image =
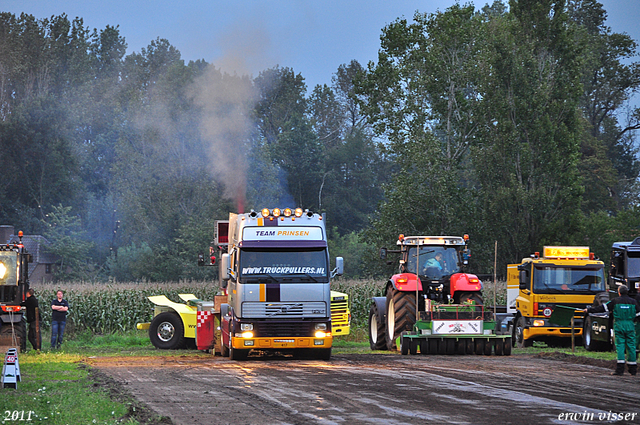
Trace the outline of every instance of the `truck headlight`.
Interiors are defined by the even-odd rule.
[[[240,326],[240,330],[243,331],[252,331],[253,329],[253,324],[251,323],[241,323]]]
[[[544,326],[544,320],[534,320],[533,322],[533,326],[538,327],[540,326]]]
[[[320,330],[324,331],[327,330],[327,324],[325,323],[317,323],[315,326],[315,330]]]
[[[252,331],[243,331],[241,335],[242,338],[253,338],[254,335]]]
[[[327,332],[319,330],[315,332],[315,338],[326,338],[327,336]]]

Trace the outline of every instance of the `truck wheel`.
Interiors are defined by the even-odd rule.
[[[233,347],[231,342],[230,341],[229,354],[229,359],[239,361],[246,360],[248,356],[250,350],[248,349],[236,349]]]
[[[456,354],[461,355],[465,355],[466,351],[466,341],[463,339],[461,339],[456,342]]]
[[[495,349],[495,355],[500,356],[504,355],[504,339],[497,339],[495,342],[495,346],[494,351]]]
[[[330,361],[331,357],[332,348],[318,348],[320,349],[315,349],[314,353],[315,355],[314,357],[318,358],[320,360]]]
[[[26,323],[23,319],[19,323],[14,323],[12,327],[10,322],[0,326],[0,335],[11,336],[13,332],[15,332],[15,336],[20,339],[19,348],[20,352],[25,352],[27,347],[26,342],[27,342]]]
[[[184,327],[181,319],[178,314],[171,312],[163,312],[154,317],[149,328],[149,336],[152,343],[156,348],[163,349],[178,349],[183,347],[185,343],[184,332]]]
[[[483,339],[477,339],[474,341],[475,345],[475,354],[477,355],[481,355],[484,353],[485,347],[485,340]]]
[[[584,323],[583,330],[583,344],[584,348],[588,351],[609,351],[610,347],[607,342],[594,340],[592,336],[591,331],[593,320],[591,317],[587,317]]]
[[[409,351],[411,355],[417,355],[418,351],[418,342],[416,341],[412,341],[409,347]]]
[[[397,350],[396,343],[396,339],[401,335],[402,331],[411,330],[416,320],[415,314],[416,310],[415,293],[398,291],[391,286],[387,292],[387,323],[385,337],[387,348],[390,350]]]
[[[515,336],[516,347],[519,348],[531,347],[533,345],[533,341],[529,340],[525,340],[524,337],[523,332],[525,328],[525,321],[524,317],[520,316],[517,320],[516,325],[514,330]]]
[[[375,302],[370,306],[369,317],[369,338],[370,346],[371,350],[386,350],[387,348],[385,337],[385,330],[384,321],[381,314],[379,314],[377,306]]]

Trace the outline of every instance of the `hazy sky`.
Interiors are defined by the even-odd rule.
[[[102,29],[107,25],[118,26],[128,45],[128,53],[139,51],[157,37],[166,39],[179,50],[186,61],[202,59],[217,66],[256,76],[260,70],[278,65],[292,68],[304,77],[310,90],[317,84],[329,83],[338,66],[355,59],[364,65],[371,60],[376,60],[381,30],[385,25],[402,16],[410,19],[415,11],[428,12],[443,10],[453,4],[455,0],[334,0],[320,1],[300,0],[296,1],[270,0],[188,0],[179,2],[174,0],[0,0],[0,11],[18,14],[22,12],[34,15],[38,19],[66,13],[70,19],[81,17],[87,27]],[[640,40],[640,0],[600,0],[608,14],[607,24],[616,32],[626,32],[636,40]],[[476,1],[476,7],[481,7],[489,1]]]

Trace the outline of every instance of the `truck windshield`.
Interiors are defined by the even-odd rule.
[[[0,286],[9,285],[15,286],[18,284],[17,269],[17,253],[14,251],[0,251]]]
[[[240,275],[246,279],[254,278],[267,278],[281,282],[328,282],[328,269],[326,248],[302,249],[298,248],[254,249],[245,248],[240,251]]]
[[[635,278],[640,277],[640,252],[628,251],[627,272],[627,277],[631,278]]]
[[[408,252],[407,265],[407,271],[411,273],[416,273],[416,268],[420,267],[420,275],[432,279],[439,279],[444,276],[450,275],[461,271],[458,253],[456,247],[426,246],[421,246],[418,254],[417,247],[411,247]]]
[[[598,267],[569,267],[542,265],[536,265],[534,271],[534,292],[539,293],[595,293],[605,291],[604,276],[604,269],[602,266]]]

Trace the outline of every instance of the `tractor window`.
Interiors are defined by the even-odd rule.
[[[627,268],[627,277],[632,278],[640,277],[640,252],[629,251],[627,254],[628,255]]]
[[[539,293],[597,293],[605,290],[604,279],[604,271],[603,267],[568,267],[550,266],[541,264],[535,266],[534,275],[534,292]]]
[[[0,251],[0,285],[4,286],[6,285],[15,286],[18,284],[17,261],[17,253],[14,251]]]
[[[411,273],[416,273],[416,268],[420,267],[420,275],[426,276],[432,279],[439,279],[445,276],[460,272],[461,268],[458,254],[458,250],[454,247],[430,246],[420,246],[419,257],[417,254],[417,248],[413,247],[408,250],[407,271]]]

